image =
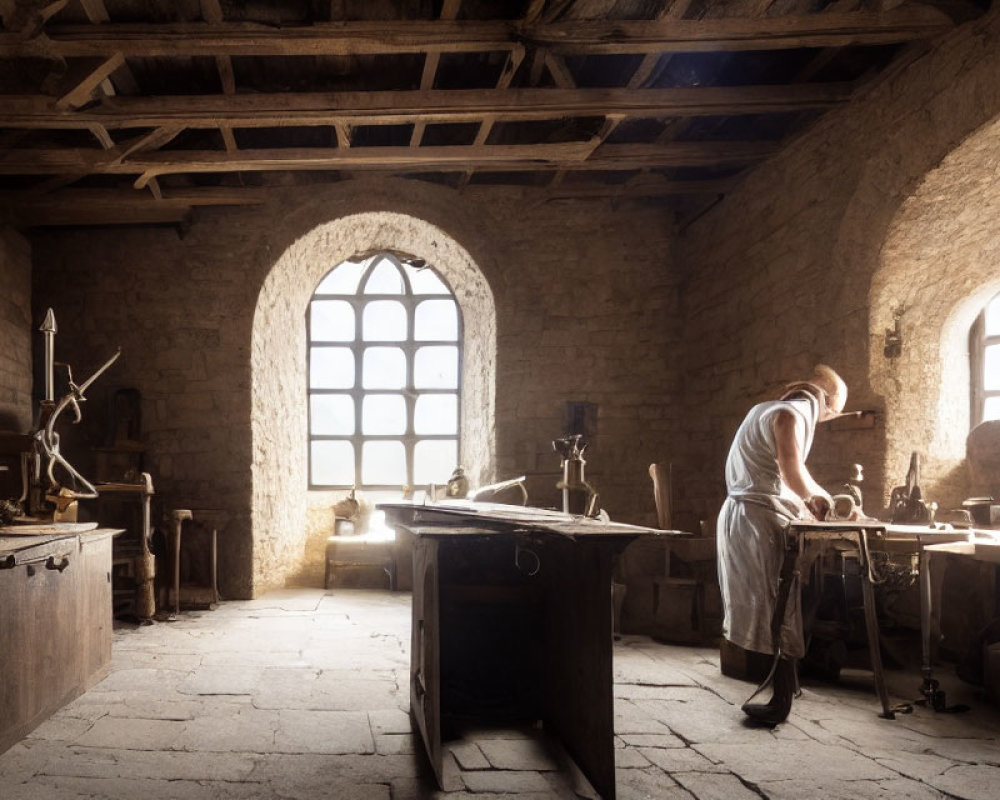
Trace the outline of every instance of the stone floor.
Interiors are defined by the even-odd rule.
[[[233,798],[380,800],[419,798],[572,798],[570,784],[529,732],[484,733],[453,748],[463,789],[446,793],[436,790],[408,719],[409,594],[366,591],[287,590],[250,602],[226,602],[212,612],[187,612],[174,622],[117,630],[111,674],[0,757],[0,796],[5,800],[90,798],[226,800]],[[1000,785],[1000,712],[972,690],[949,684],[949,701],[966,700],[973,708],[964,714],[937,713],[921,706],[893,721],[882,719],[867,675],[845,675],[840,685],[807,685],[788,722],[773,730],[745,727],[739,707],[753,687],[720,675],[715,650],[661,645],[643,637],[623,637],[615,649],[618,798],[896,798],[997,798]],[[918,675],[900,672],[889,675],[894,700],[913,699],[919,684]]]

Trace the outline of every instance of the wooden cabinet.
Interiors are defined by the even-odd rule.
[[[27,536],[4,536],[0,532],[0,753],[9,748],[60,707],[82,693],[107,673],[111,655],[112,625],[110,568],[113,530],[98,530],[79,534]]]

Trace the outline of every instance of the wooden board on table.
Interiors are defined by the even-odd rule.
[[[0,536],[34,536],[76,534],[94,530],[98,527],[98,522],[87,522],[77,523],[64,522],[60,523],[18,523],[6,526],[0,526]]]
[[[986,561],[994,563],[1000,563],[1000,540],[994,541],[985,541],[977,540],[975,543],[975,559],[982,561]]]

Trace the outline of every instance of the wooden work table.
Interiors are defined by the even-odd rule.
[[[411,711],[442,789],[451,788],[442,747],[450,722],[472,720],[502,725],[541,724],[562,746],[604,800],[615,798],[612,661],[613,632],[612,575],[615,557],[636,537],[684,534],[585,518],[536,508],[458,501],[432,504],[390,503],[377,505],[401,535],[413,538],[413,577],[411,679]]]
[[[846,541],[853,547],[859,562],[867,635],[876,691],[882,706],[882,716],[894,719],[894,710],[890,707],[882,667],[874,589],[882,580],[871,558],[872,552],[911,555],[918,563],[921,618],[923,691],[926,696],[936,691],[937,684],[932,675],[932,652],[935,633],[940,630],[939,612],[929,560],[930,553],[939,548],[958,548],[975,552],[977,537],[992,544],[993,540],[989,532],[955,528],[949,526],[900,524],[873,520],[822,522],[796,519],[787,526],[786,559],[797,559],[796,569],[801,573],[808,569],[808,562],[819,554],[817,550],[808,548],[811,542]],[[785,581],[780,589],[787,593],[791,584]]]
[[[0,527],[0,753],[18,741],[51,714],[105,676],[110,666],[112,630],[112,593],[110,580],[112,539],[121,530],[97,528],[95,524],[64,523],[57,525]]]
[[[1000,616],[1000,538],[1000,530],[973,530],[967,540],[926,545],[922,550],[920,560],[923,674],[924,678],[924,690],[934,701],[939,684],[933,677],[933,665],[938,644],[942,637],[941,618],[943,586],[949,556],[967,559],[980,564],[980,580],[985,580],[989,588],[983,600],[982,614],[986,621]]]

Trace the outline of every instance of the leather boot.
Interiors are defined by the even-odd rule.
[[[795,661],[781,656],[776,666],[773,681],[773,695],[769,703],[745,703],[741,708],[753,721],[772,726],[777,725],[785,720],[790,712],[795,686]]]

